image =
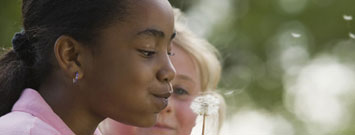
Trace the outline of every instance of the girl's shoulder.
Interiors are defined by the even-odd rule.
[[[38,118],[34,116],[29,113],[17,111],[14,111],[0,117],[0,134],[13,135],[50,135],[48,134],[55,135],[60,135],[60,133],[52,127]]]

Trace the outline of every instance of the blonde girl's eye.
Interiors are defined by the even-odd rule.
[[[170,56],[174,56],[176,54],[172,52],[168,52],[169,57]]]
[[[174,88],[174,89],[173,93],[179,95],[189,95],[189,92],[186,90],[182,88]]]

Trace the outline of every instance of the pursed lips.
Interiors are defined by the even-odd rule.
[[[153,127],[158,128],[170,130],[175,130],[173,127],[165,124],[159,123],[158,123]]]
[[[171,94],[170,94],[168,90],[159,90],[164,92],[158,92],[152,93],[153,99],[154,104],[158,107],[159,111],[163,110],[168,104],[168,96],[169,98]]]
[[[164,91],[166,92],[157,93],[153,93],[153,95],[160,98],[163,98],[168,99],[166,98],[170,97],[171,93],[170,95],[169,91]]]

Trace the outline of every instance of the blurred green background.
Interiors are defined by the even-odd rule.
[[[221,134],[226,135],[355,135],[355,129],[355,63],[355,23],[351,18],[355,13],[355,0],[170,0],[173,6],[181,8],[186,14],[189,27],[200,36],[206,38],[221,51],[224,69],[219,91],[226,99],[228,107],[227,118]],[[11,46],[11,39],[15,32],[21,30],[21,0],[1,0],[0,7],[0,46],[3,48]]]

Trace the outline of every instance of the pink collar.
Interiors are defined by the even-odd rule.
[[[12,111],[19,111],[29,113],[36,117],[37,117],[54,128],[62,134],[67,135],[74,135],[74,133],[64,122],[51,108],[36,90],[28,88],[26,88],[22,93],[21,97],[19,99],[15,104],[12,109]]]

